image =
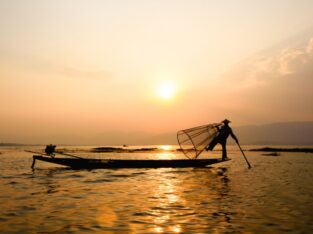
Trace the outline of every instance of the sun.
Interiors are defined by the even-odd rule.
[[[156,91],[157,96],[165,100],[169,100],[173,98],[175,96],[176,92],[176,87],[174,83],[170,81],[163,81],[157,86]]]

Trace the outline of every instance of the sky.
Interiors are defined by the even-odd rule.
[[[313,75],[313,20],[312,16],[313,2],[309,0],[279,0],[273,1],[251,0],[220,1],[208,0],[113,0],[56,0],[52,1],[32,0],[0,0],[0,142],[50,143],[49,141],[68,143],[103,143],[103,139],[109,139],[112,134],[142,133],[161,134],[208,123],[219,122],[226,118],[231,119],[234,125],[262,124],[276,122],[301,121],[313,121]]]

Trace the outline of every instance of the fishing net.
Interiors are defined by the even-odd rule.
[[[177,139],[179,144],[182,151],[185,155],[187,157],[190,159],[196,159],[218,134],[219,132],[219,128],[224,124],[218,123],[214,124],[210,124],[196,127],[188,129],[178,131],[177,134]]]

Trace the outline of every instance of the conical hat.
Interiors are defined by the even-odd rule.
[[[222,123],[227,124],[231,122],[230,120],[226,119],[222,121]]]

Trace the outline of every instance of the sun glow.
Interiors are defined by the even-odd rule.
[[[170,145],[162,145],[158,147],[163,150],[168,151],[172,149],[172,146]]]
[[[167,100],[171,99],[175,96],[176,92],[176,87],[174,83],[170,81],[164,81],[158,85],[156,91],[157,96],[163,99]]]

